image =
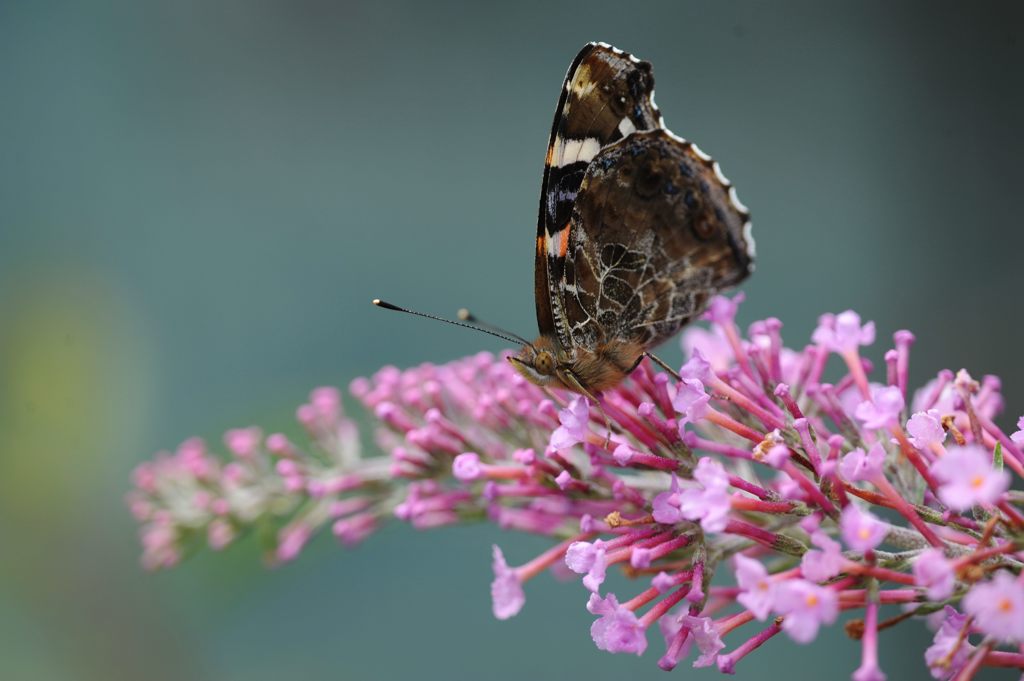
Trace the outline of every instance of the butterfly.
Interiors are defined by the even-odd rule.
[[[591,397],[620,383],[652,348],[669,338],[703,310],[711,296],[744,280],[752,272],[755,252],[749,214],[716,163],[693,144],[667,130],[654,100],[654,80],[651,64],[604,43],[588,43],[567,70],[548,144],[541,192],[535,255],[535,300],[540,336],[508,359],[525,378],[538,385],[561,387]]]

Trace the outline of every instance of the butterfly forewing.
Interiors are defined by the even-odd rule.
[[[563,85],[548,144],[540,201],[535,269],[538,324],[542,334],[554,334],[565,344],[569,339],[561,311],[552,307],[551,286],[560,284],[572,208],[588,166],[601,149],[636,130],[647,130],[661,127],[661,117],[653,101],[654,80],[650,64],[603,43],[590,43],[579,52],[570,67]]]

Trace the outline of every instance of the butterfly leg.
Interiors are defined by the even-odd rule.
[[[628,375],[632,373],[640,364],[646,356],[646,353],[642,353],[636,360],[633,364],[625,373]]]
[[[681,380],[680,375],[665,362],[656,356],[649,352],[644,352],[641,358],[645,356],[648,357],[666,371],[678,381]]]

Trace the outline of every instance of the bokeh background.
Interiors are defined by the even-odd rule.
[[[252,542],[196,558],[167,574],[147,575],[138,568],[135,529],[121,501],[135,463],[196,433],[216,442],[224,428],[252,424],[281,428],[313,385],[346,383],[383,365],[446,360],[501,344],[490,338],[373,309],[368,300],[378,296],[428,311],[451,313],[461,306],[528,336],[533,333],[532,242],[544,146],[564,69],[583,42],[603,39],[655,63],[658,101],[671,128],[715,155],[752,210],[760,257],[743,320],[778,315],[792,344],[802,346],[820,313],[853,307],[878,323],[881,341],[904,326],[918,333],[911,374],[919,384],[944,366],[1003,376],[1011,423],[1024,409],[1021,221],[1024,19],[1019,3],[974,2],[521,2],[497,4],[436,2],[6,2],[0,3],[0,678],[18,680],[258,681],[275,679],[655,679],[656,645],[643,660],[600,653],[590,643],[582,588],[543,577],[530,585],[527,608],[511,622],[495,622],[488,611],[489,543],[499,539],[513,563],[526,559],[545,543],[480,527],[418,533],[395,525],[352,552],[321,536],[294,564],[266,571]],[[738,678],[845,679],[859,651],[836,630],[808,649],[780,640],[740,665]],[[928,678],[919,657],[931,634],[912,626],[882,635],[883,662],[892,679]],[[673,341],[663,353],[675,362],[681,354]]]

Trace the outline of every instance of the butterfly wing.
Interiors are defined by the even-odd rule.
[[[540,201],[535,262],[535,293],[539,328],[542,335],[555,335],[564,348],[570,341],[563,311],[558,306],[563,265],[567,248],[572,207],[589,164],[602,148],[637,130],[647,130],[661,127],[661,116],[653,102],[654,80],[650,64],[603,43],[590,43],[579,52],[569,68],[560,96],[548,144]]]
[[[647,349],[670,337],[702,310],[711,294],[741,282],[754,268],[749,216],[715,162],[694,146],[662,129],[634,133],[601,151],[589,165],[572,211],[563,272],[562,299],[557,306],[564,310],[572,344],[591,349],[610,340],[636,341]]]

